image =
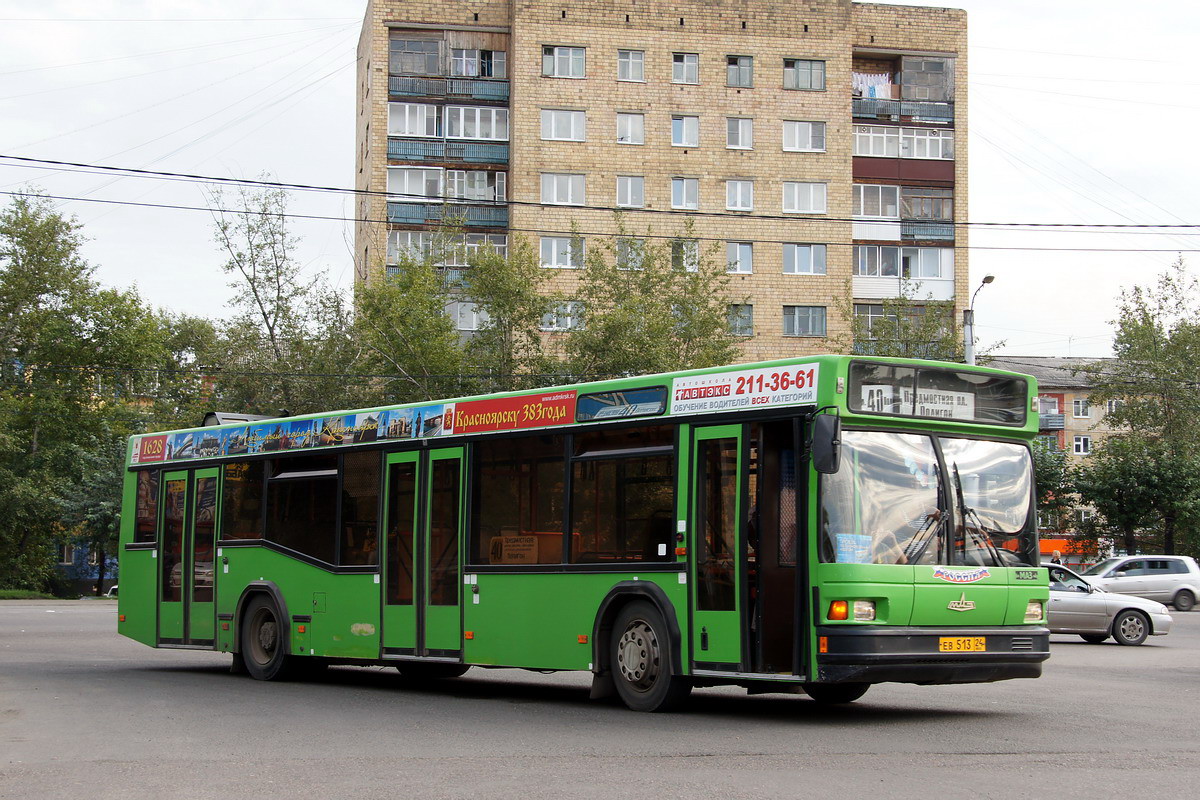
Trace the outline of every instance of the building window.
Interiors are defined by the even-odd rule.
[[[953,210],[953,190],[918,187],[902,187],[900,194],[900,214],[902,219],[952,221],[954,217]]]
[[[1073,418],[1090,418],[1090,404],[1088,399],[1075,399],[1073,402]]]
[[[457,331],[479,331],[489,323],[490,318],[486,311],[479,307],[477,303],[466,301],[459,301],[450,304],[448,311],[455,324]]]
[[[749,56],[727,56],[727,86],[734,87],[749,88],[753,86],[753,58]]]
[[[899,206],[899,187],[895,186],[856,184],[853,187],[853,202],[852,215],[857,218],[866,218],[896,220],[900,219]]]
[[[451,75],[457,77],[481,77],[502,79],[506,78],[506,51],[468,49],[451,49]]]
[[[808,152],[824,152],[826,148],[825,139],[825,122],[796,121],[783,121],[783,150],[787,151]]]
[[[699,84],[698,69],[698,54],[692,53],[673,53],[672,83]]]
[[[727,147],[733,149],[751,149],[753,145],[753,120],[749,118],[727,118]]]
[[[547,204],[570,205],[585,205],[585,176],[578,174],[541,173],[541,202]]]
[[[692,178],[672,178],[672,208],[679,209],[698,209],[698,179]]]
[[[435,137],[440,136],[437,107],[429,104],[401,103],[388,103],[388,136]]]
[[[698,146],[699,132],[699,116],[672,116],[672,146],[694,147]]]
[[[433,40],[391,39],[389,43],[389,70],[391,74],[402,75],[441,75],[440,57],[440,41]]]
[[[618,50],[618,81],[625,81],[644,82],[644,51]]]
[[[1087,524],[1095,515],[1095,511],[1091,509],[1079,508],[1081,509],[1077,509],[1079,524]]]
[[[644,176],[616,176],[616,205],[620,207],[637,208],[644,207]]]
[[[1122,399],[1112,399],[1107,401],[1106,408],[1108,414],[1113,414],[1123,407],[1125,401]]]
[[[544,76],[571,78],[585,78],[585,48],[575,47],[543,46],[542,70]]]
[[[1091,437],[1086,435],[1076,435],[1073,440],[1073,452],[1077,455],[1088,455],[1091,451]]]
[[[753,270],[753,244],[748,242],[727,242],[727,251],[728,272],[736,274],[751,274]]]
[[[91,566],[98,566],[100,563],[100,555],[98,547],[94,544],[89,546],[88,553],[88,564]]]
[[[508,109],[489,107],[447,106],[445,110],[446,138],[507,140],[509,136],[508,125]]]
[[[821,214],[826,213],[826,184],[822,183],[794,182],[784,181],[783,186],[783,211],[789,213],[804,213]]]
[[[785,336],[804,337],[824,337],[826,333],[826,308],[815,306],[783,306],[783,331]]]
[[[507,173],[500,171],[468,170],[446,170],[446,197],[450,199],[499,202],[506,200],[506,185]]]
[[[825,61],[794,59],[784,59],[784,75],[783,88],[801,90],[825,90]]]
[[[57,546],[58,564],[66,566],[74,564],[75,552],[75,546],[71,544],[61,544]]]
[[[638,113],[617,113],[617,143],[622,144],[634,144],[639,145],[644,144],[644,114]]]
[[[753,181],[747,180],[727,180],[726,184],[727,194],[727,210],[749,211],[753,210]]]
[[[754,335],[753,326],[753,306],[749,304],[729,304],[728,309],[728,325],[730,335],[742,337],[750,337]]]
[[[699,267],[699,241],[691,239],[673,239],[671,243],[671,253],[672,265],[673,269],[695,272]]]
[[[1049,396],[1038,396],[1038,410],[1039,414],[1046,414],[1055,415],[1059,413],[1058,398]]]
[[[899,151],[899,129],[894,127],[861,125],[855,126],[854,141],[854,156],[898,157]]]
[[[950,130],[872,125],[857,125],[854,131],[853,155],[858,156],[944,160],[952,160],[954,156],[954,132]]]
[[[947,279],[953,276],[954,262],[954,252],[952,248],[927,248],[883,246],[860,246],[855,247],[855,275],[862,277],[902,277],[906,279]]]
[[[545,109],[541,111],[541,139],[546,140],[573,141],[586,141],[586,119],[585,112],[580,111],[556,110]]]
[[[617,239],[616,250],[616,265],[619,270],[642,270],[646,244],[644,239],[640,238],[622,236]]]
[[[541,266],[547,268],[577,269],[583,267],[583,256],[584,244],[582,240],[574,240],[570,237],[541,237],[540,243],[541,257]]]
[[[549,332],[558,332],[574,330],[582,327],[583,317],[583,303],[576,301],[556,302],[550,311],[543,315],[540,325],[541,330]]]
[[[411,202],[436,202],[442,198],[442,169],[433,168],[388,167],[387,172],[387,189],[390,201]]]
[[[783,245],[783,274],[826,275],[826,244],[794,244],[788,243]]]

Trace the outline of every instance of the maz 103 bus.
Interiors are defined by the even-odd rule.
[[[876,682],[940,684],[1037,677],[1048,654],[1047,573],[1038,564],[1030,441],[1037,431],[1033,379],[997,370],[912,360],[820,356],[409,405],[136,436],[130,442],[121,539],[119,633],[154,647],[214,650],[233,654],[234,669],[268,681],[327,664],[390,665],[412,679],[456,678],[472,667],[592,671],[592,697],[618,697],[636,711],[676,706],[694,686],[740,685],[751,693],[803,691],[819,702],[852,702]]]

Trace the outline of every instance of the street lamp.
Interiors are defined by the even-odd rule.
[[[981,283],[972,295],[968,308],[963,310],[964,334],[964,351],[966,364],[972,365],[976,364],[974,345],[974,313],[973,308],[976,296],[985,285],[992,283],[995,279],[995,275],[989,274],[984,276]]]

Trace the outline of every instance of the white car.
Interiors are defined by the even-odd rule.
[[[1049,571],[1050,602],[1047,615],[1048,627],[1052,633],[1078,634],[1087,642],[1099,644],[1112,636],[1120,645],[1141,645],[1149,635],[1164,635],[1170,632],[1172,619],[1166,607],[1158,602],[1134,596],[1110,592],[1092,583],[1063,566],[1054,564],[1043,564]]]
[[[1083,575],[1092,583],[1113,592],[1135,595],[1164,603],[1171,603],[1178,611],[1185,612],[1191,610],[1200,596],[1200,568],[1195,559],[1185,556],[1163,555],[1110,557],[1085,571]]]

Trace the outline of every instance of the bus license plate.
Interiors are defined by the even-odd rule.
[[[981,652],[986,651],[986,637],[939,637],[939,652]]]

